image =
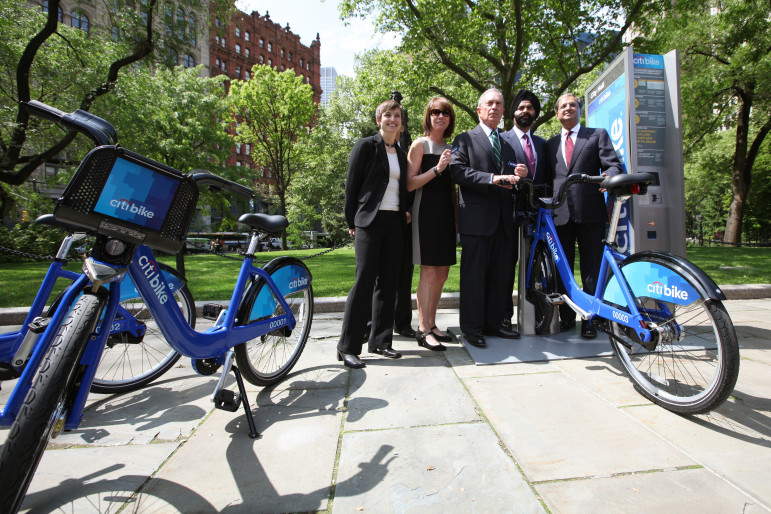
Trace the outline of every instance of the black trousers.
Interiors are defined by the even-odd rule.
[[[401,214],[395,211],[379,211],[372,223],[366,227],[356,227],[355,242],[356,266],[356,279],[347,299],[344,315],[341,335],[337,348],[340,352],[357,355],[362,352],[362,343],[370,316],[372,320],[369,338],[370,346],[381,348],[390,348],[392,343],[397,279],[403,251],[405,229],[401,221]],[[375,288],[376,279],[380,282],[381,287]]]
[[[492,236],[479,236],[461,235],[462,248],[460,278],[460,327],[462,332],[478,332],[486,328],[499,328],[505,319],[507,302],[511,301],[511,278],[514,242],[513,237],[507,237],[500,223]]]
[[[580,273],[583,286],[583,291],[589,294],[594,294],[596,289],[597,281],[603,253],[603,240],[606,234],[606,226],[605,222],[595,223],[576,223],[571,220],[567,224],[555,227],[571,270],[574,271],[575,255],[575,247],[577,241],[580,257]],[[561,321],[575,321],[576,313],[564,304],[559,307]]]

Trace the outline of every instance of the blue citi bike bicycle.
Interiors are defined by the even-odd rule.
[[[243,407],[252,437],[258,437],[242,376],[255,385],[271,385],[283,379],[297,362],[309,336],[313,312],[312,275],[303,262],[290,256],[273,259],[263,269],[254,265],[254,253],[264,235],[282,232],[289,224],[285,217],[244,213],[238,221],[250,227],[252,235],[227,309],[211,305],[205,307],[205,317],[216,319],[214,326],[200,332],[191,327],[167,277],[153,255],[153,249],[173,254],[181,249],[196,207],[199,186],[228,191],[251,199],[253,190],[209,173],[186,174],[112,144],[117,138],[113,127],[106,121],[80,110],[67,113],[33,100],[25,104],[31,114],[87,135],[99,146],[87,154],[57,203],[53,217],[73,230],[98,234],[81,272],[61,296],[46,322],[0,340],[0,356],[20,375],[0,415],[0,426],[11,426],[0,456],[0,512],[17,512],[49,439],[66,430],[76,429],[82,419],[85,403],[109,340],[120,331],[122,322],[133,323],[121,313],[122,287],[130,282],[128,296],[140,298],[171,350],[192,359],[194,370],[205,376],[223,368],[211,398],[216,408],[235,412]],[[226,377],[233,372],[239,392],[225,389]],[[28,356],[18,352],[22,344],[29,346]]]
[[[681,257],[662,251],[641,251],[628,256],[617,251],[616,233],[622,206],[633,194],[645,194],[654,177],[647,173],[617,175],[609,178],[595,175],[572,174],[562,185],[555,200],[537,197],[531,180],[520,180],[517,185],[526,195],[532,217],[527,234],[532,241],[525,279],[527,300],[534,305],[536,334],[548,333],[557,305],[566,304],[583,320],[590,320],[597,329],[607,334],[614,352],[637,391],[654,403],[679,414],[695,414],[712,410],[724,402],[733,391],[739,372],[739,348],[733,324],[722,302],[726,297],[712,279],[694,264]],[[552,218],[552,210],[565,203],[568,188],[578,183],[596,183],[615,198],[595,294],[587,294],[578,285],[568,264]]]

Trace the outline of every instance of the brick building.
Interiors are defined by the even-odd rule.
[[[320,40],[318,34],[308,47],[300,43],[300,35],[293,34],[288,23],[284,27],[272,21],[268,12],[263,15],[256,11],[249,14],[237,10],[227,24],[215,17],[209,46],[210,68],[211,76],[223,74],[232,79],[248,80],[251,69],[256,64],[272,66],[280,71],[292,69],[313,87],[314,101],[319,104],[322,92],[320,84]],[[227,161],[228,165],[261,170],[261,176],[256,180],[269,188],[272,183],[269,170],[251,160],[249,145],[235,145],[232,156]]]

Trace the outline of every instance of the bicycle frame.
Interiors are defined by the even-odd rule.
[[[538,242],[543,241],[550,252],[567,295],[566,300],[577,313],[585,320],[598,317],[610,320],[635,330],[642,341],[649,342],[653,339],[652,333],[644,322],[630,289],[629,285],[619,266],[627,256],[611,249],[609,244],[605,244],[595,294],[591,295],[583,291],[575,280],[556,230],[550,209],[540,207],[536,219],[533,243],[530,250],[530,264],[534,261],[535,253],[538,247]],[[615,278],[628,310],[620,309],[606,303],[604,296],[607,284]],[[527,266],[527,283],[531,284],[532,268]],[[612,223],[610,232],[614,232]]]

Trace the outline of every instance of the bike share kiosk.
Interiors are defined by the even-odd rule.
[[[605,128],[609,134],[617,154],[627,173],[653,173],[655,180],[645,195],[636,195],[622,209],[616,240],[619,252],[628,254],[645,250],[663,250],[685,257],[685,243],[684,183],[679,68],[679,53],[675,50],[663,55],[636,54],[628,46],[591,85],[585,94],[584,111],[586,126]],[[527,224],[520,227],[519,244],[518,319],[520,334],[535,335],[534,305],[526,298],[525,270],[530,248]],[[559,321],[555,315],[548,333],[559,333]],[[594,170],[582,170],[589,173]]]

